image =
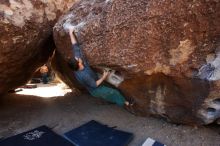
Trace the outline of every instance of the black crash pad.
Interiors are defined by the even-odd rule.
[[[79,146],[126,146],[132,139],[134,134],[126,132],[118,130],[117,130],[114,128],[109,127],[93,120],[89,122],[83,125],[64,134],[67,139],[71,141],[74,145]]]
[[[22,133],[15,136],[10,137],[1,141],[0,142],[0,146],[75,146],[69,142],[69,141],[62,137],[58,135],[51,130],[49,128],[45,126],[42,126],[35,129],[31,130],[27,132]]]

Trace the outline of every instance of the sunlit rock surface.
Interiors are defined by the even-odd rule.
[[[56,67],[58,72],[69,85],[74,86],[76,82],[70,70],[67,66],[67,60],[72,57],[70,40],[67,32],[68,28],[73,27],[78,31],[77,36],[82,48],[92,67],[97,68],[101,66],[109,67],[119,72],[123,76],[124,80],[118,88],[128,97],[136,100],[135,111],[136,114],[161,116],[169,120],[177,123],[196,124],[208,124],[213,122],[220,117],[219,91],[220,87],[219,81],[220,75],[218,72],[219,64],[218,54],[220,50],[220,0],[214,0],[205,1],[201,0],[195,1],[168,0],[164,1],[158,0],[129,0],[125,1],[109,0],[81,0],[74,5],[68,13],[61,18],[54,28],[54,35],[55,43],[57,47],[56,62],[60,64]]]
[[[60,15],[68,9],[72,4],[73,0],[34,0],[1,0],[0,3],[0,94],[6,92],[10,89],[16,88],[16,87],[25,83],[30,77],[33,72],[47,60],[49,56],[52,52],[54,48],[52,33],[52,28]]]

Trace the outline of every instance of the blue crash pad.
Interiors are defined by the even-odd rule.
[[[42,126],[40,127],[39,127],[30,131],[22,133],[12,137],[10,137],[1,141],[0,142],[0,146],[75,146],[69,142],[69,141],[64,138],[63,138],[52,131],[47,127],[46,126]]]
[[[64,134],[67,139],[77,146],[126,146],[132,139],[134,134],[118,130],[115,129],[102,124],[93,120],[83,125]]]

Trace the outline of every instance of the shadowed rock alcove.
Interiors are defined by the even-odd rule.
[[[67,0],[59,1],[61,0],[47,1],[15,0],[4,0],[0,2],[0,48],[0,89],[0,95],[7,92],[8,90],[13,89],[26,83],[31,77],[35,70],[44,64],[52,54],[55,48],[52,33],[52,28],[58,19],[72,4],[73,0]]]

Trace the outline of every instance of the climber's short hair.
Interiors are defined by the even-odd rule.
[[[77,71],[79,68],[78,62],[79,63],[75,58],[73,58],[68,61],[68,65],[73,71]]]

